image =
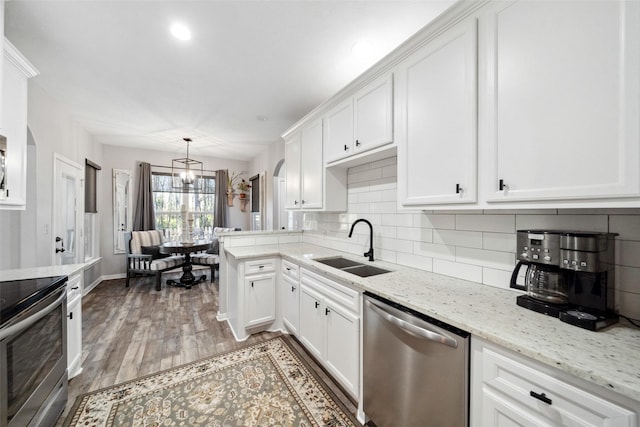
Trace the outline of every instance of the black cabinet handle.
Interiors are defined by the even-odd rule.
[[[295,286],[292,286],[291,289],[292,292],[294,292],[296,288]]]
[[[298,203],[298,201],[296,200],[294,200],[294,205],[297,205]]]
[[[530,396],[535,398],[545,403],[550,405],[552,404],[552,400],[547,397],[545,393],[540,393],[540,394],[533,391],[530,391]]]
[[[254,286],[254,282],[253,281],[250,282],[251,284],[252,289]]]
[[[500,179],[499,182],[499,190],[502,191],[505,189],[506,185],[507,184],[505,184],[503,179]]]
[[[328,315],[330,313],[330,309],[329,308],[325,308],[325,315]]]
[[[357,141],[356,139],[355,143],[356,147],[359,147],[361,144],[358,139]]]
[[[462,191],[462,186],[461,188],[460,184],[456,184],[456,194],[460,194]]]
[[[349,149],[347,145],[345,143],[344,147],[344,151],[348,151],[348,149]]]
[[[76,290],[80,288],[77,286],[73,287],[72,286],[71,290]]]
[[[262,265],[261,265],[257,268],[262,269],[266,266]]]
[[[291,268],[287,267],[286,268],[287,271],[291,271]]]
[[[303,201],[302,199],[301,204],[305,204],[306,203],[304,199]]]
[[[69,313],[67,317],[71,320],[73,320],[73,312]]]
[[[318,308],[320,304],[318,301],[315,301],[315,308]]]

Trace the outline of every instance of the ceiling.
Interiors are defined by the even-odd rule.
[[[184,151],[183,137],[192,137],[191,153],[222,158],[249,160],[280,137],[287,128],[343,87],[452,4],[453,0],[369,0],[349,1],[335,0],[259,1],[237,0],[178,1],[50,0],[10,0],[5,3],[5,35],[41,73],[31,82],[40,86],[66,109],[100,143],[174,152]],[[178,40],[169,33],[169,26],[178,20],[190,28],[193,37],[188,41]],[[369,55],[355,57],[351,47],[360,40],[368,40],[372,47]]]

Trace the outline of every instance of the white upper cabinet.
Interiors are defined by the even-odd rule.
[[[514,2],[497,2],[483,11],[480,22],[481,136],[484,140],[481,167],[485,166],[483,188],[486,201],[575,201],[581,199],[640,197],[640,78],[640,3],[624,1],[592,1],[546,2],[518,1]]]
[[[353,100],[349,98],[348,100],[340,104],[328,113],[325,117],[325,132],[324,136],[326,161],[328,163],[353,155],[354,134]]]
[[[322,118],[311,123],[302,129],[301,136],[301,167],[302,179],[301,208],[306,209],[319,209],[323,207],[323,174],[324,170],[323,157],[323,139]]]
[[[2,116],[0,134],[6,137],[6,144],[0,144],[0,209],[24,210],[26,206],[27,134],[28,79],[37,75],[38,72],[29,62],[9,41],[4,39],[4,60],[2,64]]]
[[[477,90],[477,39],[476,20],[472,19],[457,25],[419,49],[399,65],[396,72],[399,113],[396,117],[398,141],[398,177],[399,203],[404,206],[415,206],[444,203],[468,203],[477,201],[477,112],[476,108]]]
[[[354,150],[356,153],[364,151],[386,144],[393,142],[393,74],[389,74],[371,83],[354,95],[354,134],[355,138],[354,145]]]
[[[295,132],[285,138],[285,158],[286,180],[286,194],[285,207],[288,209],[300,209],[301,171],[301,149],[300,132]]]
[[[346,170],[333,170],[325,169],[323,161],[323,119],[319,118],[306,124],[300,129],[286,135],[285,140],[286,194],[286,209],[316,210],[329,211],[345,211],[347,202]]]
[[[328,112],[325,116],[325,130],[324,137],[326,162],[330,163],[393,142],[393,74],[387,74],[373,81]]]

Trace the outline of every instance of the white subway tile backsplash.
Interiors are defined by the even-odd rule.
[[[433,230],[433,242],[445,245],[454,246],[458,246],[474,248],[482,248],[482,233],[480,232],[463,231],[453,230]]]
[[[483,282],[484,284],[500,288],[507,289],[510,287],[511,271],[507,271],[485,267],[483,267]],[[514,295],[514,301],[515,299],[515,293]]]
[[[380,202],[378,203],[374,203],[370,204],[370,212],[373,213],[392,214],[396,212],[396,203],[394,202]]]
[[[640,294],[640,268],[617,265],[615,270],[616,276],[616,290]]]
[[[411,214],[407,214],[401,213],[397,214],[387,213],[383,213],[381,217],[382,222],[381,223],[382,225],[403,226],[412,226],[413,221]]]
[[[515,265],[515,256],[511,253],[469,248],[461,247],[457,247],[455,259],[459,262],[504,270],[512,270]]]
[[[540,215],[516,214],[516,230],[521,229],[553,229],[583,231],[604,232],[608,231],[608,217],[605,215]]]
[[[511,272],[515,263],[516,241],[516,229],[560,229],[619,233],[616,242],[616,300],[623,314],[640,318],[640,209],[491,209],[435,211],[397,210],[397,157],[392,157],[348,169],[348,212],[339,214],[317,212],[306,214],[290,212],[288,223],[291,229],[311,228],[302,235],[302,241],[343,251],[360,257],[369,247],[369,234],[367,226],[357,226],[353,238],[347,237],[350,226],[358,218],[368,219],[374,226],[374,243],[376,258],[412,267],[474,281],[502,288],[508,288]],[[233,245],[255,244],[252,240],[233,240]]]
[[[455,229],[460,230],[479,231],[505,233],[515,233],[515,215],[456,215],[456,224]]]
[[[433,259],[433,272],[436,273],[459,278],[465,280],[482,283],[482,267],[437,259]]]
[[[618,233],[619,235],[617,238],[621,240],[633,240],[640,241],[640,215],[609,215],[609,231],[613,233]]]
[[[415,227],[397,227],[397,238],[399,239],[415,241],[428,242],[432,242],[433,236],[433,230],[431,229]]]
[[[616,290],[616,308],[624,315],[633,319],[640,320],[640,294],[630,293]]]
[[[433,259],[429,257],[413,254],[399,252],[397,255],[397,262],[398,264],[427,271],[432,271],[433,267]]]
[[[498,233],[491,233],[483,232],[483,249],[515,253],[516,251],[516,234]]]
[[[455,215],[422,213],[413,214],[413,226],[419,227],[439,229],[455,229]]]
[[[442,245],[423,242],[413,242],[413,254],[438,259],[446,260],[455,261],[455,252],[456,248],[452,246]]]

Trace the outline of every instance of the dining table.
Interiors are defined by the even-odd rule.
[[[169,279],[166,282],[167,285],[181,287],[189,289],[194,285],[206,280],[206,274],[196,277],[192,271],[192,267],[191,254],[198,252],[205,251],[212,248],[213,242],[209,240],[198,240],[191,242],[172,241],[163,243],[159,248],[160,253],[167,254],[181,254],[184,256],[183,273],[179,280]]]

